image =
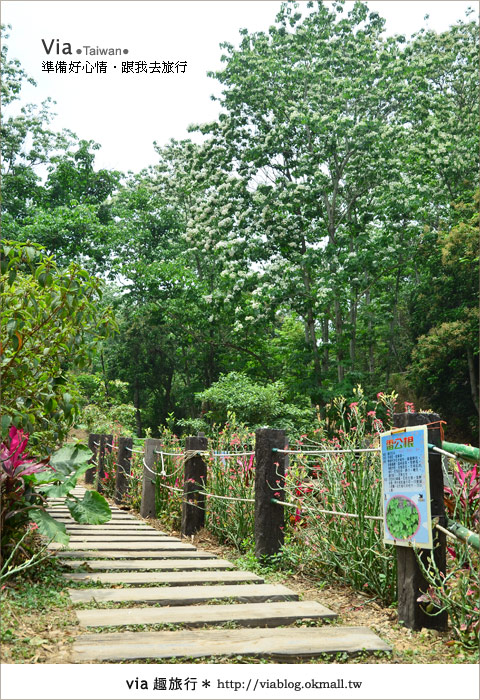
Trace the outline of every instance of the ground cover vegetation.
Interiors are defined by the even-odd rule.
[[[56,451],[73,425],[114,436],[114,449],[107,456],[104,493],[113,496],[117,437],[135,436],[127,504],[139,507],[143,439],[159,436],[168,453],[158,465],[157,504],[165,526],[179,528],[181,492],[183,484],[183,435],[204,431],[209,438],[208,491],[245,500],[231,501],[207,497],[207,530],[242,553],[244,565],[258,566],[252,555],[254,462],[251,453],[256,426],[285,428],[291,447],[353,447],[375,445],[380,431],[390,427],[395,398],[438,412],[447,422],[448,439],[478,444],[478,31],[469,16],[441,34],[423,29],[412,36],[384,36],[384,20],[364,2],[338,3],[285,4],[263,33],[241,29],[238,46],[222,44],[224,68],[215,74],[220,112],[215,122],[190,127],[204,138],[200,145],[188,139],[155,145],[158,160],[135,175],[95,168],[96,143],[66,130],[57,134],[50,127],[52,105],[15,107],[27,74],[8,54],[8,39],[2,43],[2,225],[2,465],[2,525],[6,525],[7,578],[14,581],[14,567],[39,563],[32,522],[48,537],[61,537],[45,516],[45,495],[68,496],[91,454]],[[316,580],[333,579],[388,606],[395,600],[395,569],[392,549],[383,545],[378,522],[381,494],[378,456],[364,455],[291,456],[284,497],[289,503],[285,547],[271,567],[301,570]],[[425,606],[448,607],[454,640],[471,649],[478,634],[478,555],[455,540],[449,548],[449,569],[445,580],[430,566]],[[479,476],[474,466],[451,462],[446,494],[450,515],[474,531],[479,527]],[[79,521],[108,517],[106,503],[98,494],[81,506],[71,500]],[[400,510],[390,515],[400,528],[409,525]],[[357,518],[333,516],[331,510],[357,514]]]

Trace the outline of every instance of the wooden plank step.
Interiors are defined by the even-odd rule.
[[[134,560],[115,561],[101,560],[89,560],[88,562],[70,561],[64,561],[63,563],[71,568],[75,569],[84,566],[90,570],[95,571],[133,570],[138,571],[144,570],[148,571],[152,570],[163,571],[178,570],[231,569],[236,569],[237,567],[229,561],[220,559],[182,559],[146,560],[136,559]]]
[[[166,606],[175,605],[193,605],[210,601],[225,600],[235,600],[239,602],[257,602],[298,600],[298,595],[282,584],[252,584],[231,585],[189,586],[146,587],[115,589],[103,588],[67,589],[73,603],[110,602],[132,602]]]
[[[186,549],[188,550],[173,550],[167,551],[163,550],[149,551],[95,551],[91,550],[63,551],[58,552],[57,556],[62,559],[82,559],[86,560],[103,558],[108,560],[112,558],[115,560],[154,560],[161,560],[171,558],[184,557],[190,559],[217,559],[215,554],[203,551]]]
[[[102,528],[96,531],[94,530],[83,530],[71,528],[67,524],[66,529],[66,533],[73,537],[80,537],[87,538],[95,536],[100,536],[107,537],[111,536],[124,537],[139,537],[143,539],[149,539],[161,537],[168,537],[167,533],[157,531],[152,535],[150,530],[143,530],[137,529],[132,531],[123,529],[117,530],[116,528],[108,529]]]
[[[334,627],[319,628],[199,630],[157,632],[131,632],[98,634],[94,633],[83,635],[77,639],[73,646],[73,662],[82,663],[93,661],[114,661],[153,658],[191,657],[249,655],[278,658],[293,657],[314,657],[321,654],[352,653],[363,651],[390,651],[392,648],[366,627]]]
[[[138,542],[91,542],[90,540],[87,542],[70,542],[68,546],[69,550],[84,550],[86,545],[91,549],[107,551],[118,550],[136,551],[143,550],[155,551],[160,552],[164,550],[195,550],[195,546],[182,542],[174,542],[162,541],[158,541]],[[48,549],[54,551],[64,548],[60,543],[52,543],[48,545]]]
[[[94,533],[103,530],[118,530],[122,532],[130,531],[135,532],[147,532],[154,531],[160,534],[167,534],[162,531],[153,528],[143,523],[137,523],[109,522],[101,524],[85,524],[75,521],[72,523],[67,523],[67,530],[75,531],[78,530],[80,531],[85,530]]]
[[[86,627],[161,624],[180,624],[192,627],[207,625],[220,624],[227,622],[239,622],[243,626],[262,626],[269,627],[292,624],[298,620],[334,619],[338,617],[336,613],[317,602],[310,601],[285,602],[203,605],[188,607],[177,607],[159,608],[155,607],[143,608],[100,609],[75,611],[81,626]]]
[[[66,528],[67,533],[73,536],[105,535],[133,535],[145,537],[151,537],[152,531],[146,528],[143,529],[139,528],[131,529],[133,528],[117,528],[113,526],[111,528],[107,528],[104,526],[97,526],[97,529],[85,529],[77,528],[67,525]],[[167,533],[156,530],[154,534],[162,536],[168,536]]]
[[[70,534],[70,542],[96,543],[111,542],[111,543],[120,542],[144,542],[147,538],[153,542],[180,542],[179,538],[172,537],[155,532],[153,535],[135,534],[116,534],[94,535],[89,533],[87,534]]]
[[[116,522],[127,523],[139,523],[144,522],[130,516],[118,515],[113,514],[108,523]],[[60,521],[74,523],[78,522],[68,514],[50,513],[55,519]]]
[[[120,511],[116,512],[114,511],[111,515],[110,523],[112,519],[115,519],[125,521],[144,522],[130,515],[124,513]],[[48,513],[54,517],[60,517],[67,518],[71,517],[70,511],[67,509],[62,509],[55,508],[51,509],[46,509]]]
[[[245,582],[260,584],[265,580],[251,572],[235,571],[210,571],[163,572],[140,571],[136,572],[88,573],[81,573],[63,574],[64,578],[70,581],[94,582],[105,584],[130,584],[139,585],[156,583],[171,586],[185,586],[201,584],[217,583],[221,585],[226,584],[239,584]]]

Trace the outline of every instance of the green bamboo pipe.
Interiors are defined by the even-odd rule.
[[[478,448],[466,445],[442,441],[442,449],[454,453],[463,459],[469,461],[478,463],[480,460],[480,449]]]
[[[475,533],[463,526],[459,524],[447,517],[446,529],[453,534],[459,539],[468,544],[478,551],[480,551],[479,538],[479,534]]]

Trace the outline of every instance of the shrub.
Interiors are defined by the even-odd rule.
[[[99,303],[102,295],[101,282],[74,263],[64,270],[60,270],[52,257],[45,254],[39,245],[6,241],[0,247],[1,265],[0,293],[2,298],[2,309],[0,313],[1,339],[2,386],[1,422],[2,437],[6,436],[11,424],[32,434],[32,443],[40,443],[40,431],[45,431],[42,446],[51,448],[66,435],[77,411],[77,399],[69,387],[72,383],[69,370],[86,366],[93,356],[96,343],[114,330],[114,321],[109,309],[102,309]]]

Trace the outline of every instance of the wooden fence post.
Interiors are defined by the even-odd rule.
[[[117,465],[115,487],[114,502],[118,505],[122,503],[124,495],[128,489],[130,477],[133,442],[133,438],[129,437],[120,437],[118,447]]]
[[[447,629],[447,612],[443,611],[434,616],[426,614],[417,600],[428,588],[428,584],[425,580],[413,549],[408,547],[396,547],[397,561],[398,607],[398,619],[411,629],[417,630],[423,628],[442,630]],[[439,525],[445,527],[444,494],[443,474],[440,454],[429,451],[428,460],[432,519],[438,518]],[[420,557],[423,564],[428,567],[427,557],[433,557],[439,572],[446,573],[446,535],[434,527],[433,534],[433,550],[420,550]],[[402,413],[394,415],[394,428],[401,428],[440,422],[440,417],[436,414],[428,413]],[[438,426],[428,427],[428,442],[441,448],[440,423]]]
[[[102,478],[103,480],[105,473],[104,465],[105,467],[105,458],[106,452],[112,452],[112,448],[107,445],[112,445],[113,435],[100,435],[99,446],[97,456],[97,471],[95,483],[95,488],[100,494],[103,490]]]
[[[145,518],[156,518],[156,505],[155,500],[156,480],[155,476],[156,468],[156,463],[158,459],[156,452],[157,449],[161,449],[161,441],[158,439],[149,438],[145,440],[144,454],[141,507],[140,508],[140,515]]]
[[[88,439],[88,447],[93,453],[91,461],[98,463],[98,449],[100,441],[100,434],[91,434],[90,432]],[[85,484],[93,484],[95,476],[97,470],[97,466],[95,464],[85,472]]]
[[[198,492],[205,490],[207,477],[207,466],[201,455],[190,453],[198,451],[202,452],[207,450],[208,442],[207,438],[201,432],[199,435],[186,438],[185,451],[186,452],[184,470],[184,490],[182,507],[181,530],[181,534],[187,536],[192,535],[203,527],[205,522],[205,511],[206,497]]]
[[[287,455],[278,452],[274,452],[272,448],[285,449],[286,441],[286,435],[284,430],[261,428],[256,431],[255,458],[256,462],[255,479],[255,555],[259,560],[267,558],[280,551],[284,541],[284,506],[271,502],[272,497],[284,501],[285,465]]]

